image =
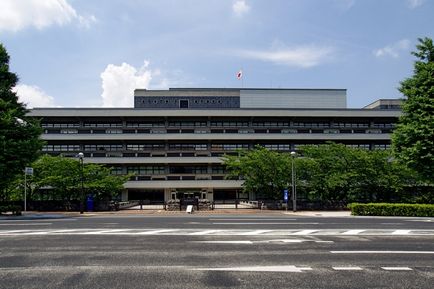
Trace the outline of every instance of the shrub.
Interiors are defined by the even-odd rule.
[[[406,204],[384,203],[371,203],[365,204],[357,203],[353,203],[349,205],[350,210],[351,208],[352,215],[367,216],[398,216],[421,217],[434,217],[434,205],[430,204]]]
[[[21,207],[19,206],[11,205],[7,205],[5,206],[0,206],[0,214],[8,212],[12,212],[12,214],[17,216],[21,215]]]

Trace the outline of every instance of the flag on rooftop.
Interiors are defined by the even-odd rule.
[[[242,70],[239,70],[238,74],[237,72],[237,79],[241,79],[242,77]]]

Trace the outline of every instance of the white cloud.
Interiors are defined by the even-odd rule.
[[[293,67],[307,68],[311,67],[316,66],[330,59],[334,51],[334,49],[330,47],[323,47],[311,45],[309,46],[301,46],[289,48],[282,48],[274,49],[266,51],[252,50],[243,50],[238,53],[241,57],[260,60]]]
[[[152,71],[148,68],[149,62],[145,60],[143,66],[137,69],[129,64],[123,63],[119,66],[112,64],[107,65],[106,69],[101,73],[103,94],[102,92],[103,107],[132,107],[134,103],[133,91],[137,88],[141,88],[148,89],[153,76],[160,76],[161,72],[158,70]],[[168,84],[167,80],[163,80],[161,84],[157,85],[157,87]]]
[[[19,100],[27,105],[27,108],[40,107],[54,107],[54,101],[53,97],[45,93],[42,89],[37,86],[25,85],[26,84],[21,84],[16,86],[13,90],[17,93]]]
[[[424,4],[426,0],[407,0],[408,6],[412,9],[416,8]]]
[[[35,27],[38,29],[42,29],[52,25],[58,25],[60,26],[74,22],[83,27],[88,28],[93,23],[97,21],[94,15],[85,16],[78,14],[76,10],[65,0],[0,0],[0,31],[11,31],[15,32],[30,27]]]
[[[403,39],[397,42],[375,50],[374,49],[373,53],[377,58],[389,56],[389,57],[398,58],[401,52],[408,50],[408,49],[410,45],[410,41],[407,39]]]
[[[234,2],[232,7],[234,14],[240,17],[249,12],[250,11],[250,7],[246,2],[245,0],[238,0]]]
[[[339,8],[345,11],[348,10],[354,6],[356,2],[356,0],[334,0],[335,5]]]

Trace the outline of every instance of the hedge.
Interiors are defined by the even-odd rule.
[[[11,205],[7,205],[5,206],[0,206],[0,214],[8,212],[12,212],[12,214],[17,216],[21,215],[21,207],[19,206]]]
[[[389,203],[369,203],[365,204],[359,203],[353,203],[348,206],[351,209],[352,215],[365,216],[397,216],[420,217],[434,217],[434,205],[430,204],[411,204]]]

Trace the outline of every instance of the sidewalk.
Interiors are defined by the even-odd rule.
[[[289,211],[287,212],[283,212],[283,214],[287,215],[296,216],[300,216],[319,217],[350,217],[351,215],[351,211],[299,211],[295,212]]]
[[[80,214],[79,212],[36,212],[32,211],[24,212],[22,216],[8,216],[6,215],[0,216],[0,220],[22,220],[45,219],[72,218],[77,217],[110,216],[147,216],[151,215],[158,216],[185,215],[190,215],[183,211],[170,211],[150,209],[139,210],[130,209],[126,210],[95,212],[84,212],[84,214]],[[322,217],[346,217],[350,216],[350,211],[302,211],[294,212],[290,211],[272,210],[244,209],[215,209],[217,210],[203,211],[194,211],[192,215],[248,215],[269,216],[284,215],[291,216]]]

